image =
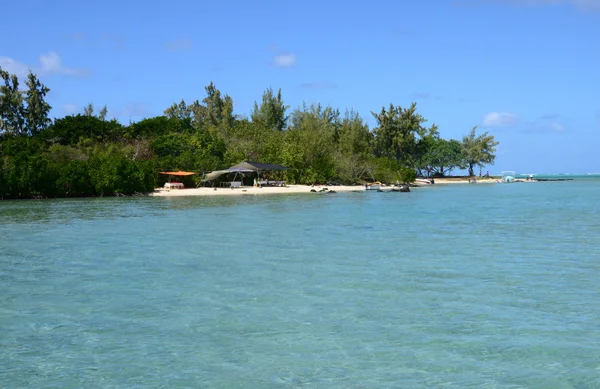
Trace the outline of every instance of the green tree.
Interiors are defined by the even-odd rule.
[[[262,94],[262,101],[260,107],[255,101],[251,116],[252,121],[262,123],[267,128],[272,130],[283,131],[287,126],[288,117],[286,115],[286,111],[289,107],[284,104],[281,93],[281,88],[278,91],[276,96],[271,88],[269,88]]]
[[[124,128],[117,120],[103,121],[93,116],[77,115],[75,116],[67,116],[57,120],[43,132],[44,137],[52,143],[59,143],[64,145],[75,144],[81,140],[87,138],[97,142],[117,141],[124,137]]]
[[[223,101],[222,110],[222,115],[221,113],[222,118],[221,125],[228,128],[232,127],[235,123],[234,109],[233,100],[230,96],[226,95]]]
[[[387,110],[383,107],[380,113],[371,112],[377,121],[377,127],[374,131],[375,135],[375,152],[377,156],[384,156],[394,159],[405,167],[415,167],[417,163],[417,144],[418,140],[427,136],[438,134],[438,128],[435,124],[428,128],[424,126],[426,119],[416,112],[416,103],[413,102],[409,108],[404,108],[391,104]]]
[[[352,110],[347,110],[344,116],[341,120],[338,131],[338,147],[340,152],[345,155],[365,156],[371,153],[372,147],[373,134],[369,130],[368,126],[363,120],[358,113]]]
[[[260,123],[252,122],[245,118],[244,119],[236,120],[233,126],[229,127],[227,132],[222,134],[227,148],[227,153],[225,159],[226,164],[234,164],[244,160],[277,163],[278,153],[278,146],[282,137],[280,135],[266,128]]]
[[[500,143],[495,140],[493,135],[489,135],[487,131],[477,136],[476,134],[477,126],[475,126],[467,136],[463,137],[462,145],[466,167],[468,167],[469,175],[474,177],[474,167],[478,166],[482,168],[487,165],[493,165],[496,157],[496,146]]]
[[[336,175],[335,179],[345,184],[351,184],[366,180],[372,179],[371,171],[373,170],[371,165],[372,145],[373,134],[369,130],[367,125],[357,112],[347,110],[339,122],[337,129],[337,148],[334,154]]]
[[[106,121],[107,113],[108,115],[108,110],[106,105],[104,105],[102,109],[100,111],[98,115],[98,118],[103,121]]]
[[[168,108],[164,112],[165,116],[169,118],[173,118],[182,120],[190,118],[191,112],[190,108],[186,104],[184,100],[182,99],[179,104],[175,103]]]
[[[424,150],[420,163],[421,170],[426,170],[430,174],[432,173],[436,176],[444,176],[449,173],[454,169],[464,167],[464,158],[462,144],[458,141],[453,139],[447,140],[437,137],[425,137],[421,146]]]
[[[221,93],[212,82],[205,88],[206,96],[201,102],[196,100],[187,106],[183,98],[179,104],[175,103],[163,112],[169,118],[186,119],[191,118],[193,126],[199,129],[203,128],[223,126],[232,126],[234,121],[233,108],[233,100],[230,96],[226,95],[222,97]]]
[[[0,77],[4,80],[4,85],[0,85],[0,133],[11,135],[25,135],[27,132],[25,126],[25,111],[22,93],[19,89],[19,84],[18,77],[0,68]]]
[[[30,72],[26,84],[28,88],[25,94],[26,109],[25,110],[25,121],[28,135],[35,135],[46,129],[52,121],[48,117],[51,107],[45,100],[45,96],[51,90],[42,84],[36,76]]]
[[[172,133],[191,133],[193,129],[190,118],[183,118],[164,116],[156,116],[158,117],[144,119],[138,122],[130,124],[125,130],[126,134],[129,139],[152,139],[155,137]]]
[[[297,182],[306,184],[323,183],[336,177],[335,160],[336,131],[339,124],[339,111],[329,107],[324,108],[318,104],[314,104],[308,107],[304,105],[293,112],[291,116],[291,125],[285,134],[285,139],[282,149],[282,161],[284,165],[291,167],[291,170],[286,172],[290,177],[292,182]]]
[[[416,179],[416,174],[414,169],[402,166],[399,162],[394,159],[383,157],[371,157],[369,163],[369,173],[371,180],[380,181],[386,183],[407,183],[412,182]]]
[[[207,96],[202,100],[205,105],[205,113],[204,120],[210,125],[216,126],[220,125],[223,120],[224,106],[224,101],[221,97],[221,93],[215,86],[212,81],[205,89]]]
[[[83,115],[90,117],[95,115],[93,115],[94,111],[94,108],[92,103],[88,103],[84,108]]]

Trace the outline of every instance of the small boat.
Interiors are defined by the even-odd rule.
[[[394,192],[410,192],[410,188],[409,185],[402,184],[400,185],[397,184],[397,185],[392,186],[391,191]]]
[[[415,178],[414,184],[417,186],[426,186],[434,184],[434,183],[433,179],[417,178],[416,180]]]
[[[365,185],[365,189],[368,190],[373,190],[377,191],[381,189],[381,183],[379,182],[376,182],[372,183],[366,183]]]
[[[516,174],[515,171],[505,171],[501,172],[502,177],[501,180],[502,183],[514,183]]]

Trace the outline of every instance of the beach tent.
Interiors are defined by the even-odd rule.
[[[251,171],[257,171],[255,172],[264,171],[275,171],[288,170],[289,168],[284,166],[275,164],[271,164],[252,162],[242,162],[229,168],[230,169],[247,169]]]
[[[194,172],[178,171],[172,171],[168,172],[160,172],[160,174],[167,175],[169,176],[169,180],[173,177],[181,177],[193,175],[195,174]],[[175,187],[184,188],[183,183],[175,182],[177,183],[167,182],[164,187]]]
[[[229,173],[229,171],[227,170],[217,170],[219,171],[215,171],[205,174],[201,181],[203,182],[212,181],[216,179],[222,175],[225,174]]]
[[[261,171],[276,171],[287,170],[288,168],[282,165],[270,164],[251,162],[241,162],[227,169],[214,171],[206,174],[202,177],[202,182],[212,181],[225,174],[233,173],[240,174],[256,172],[258,176]]]
[[[253,172],[253,170],[242,168],[230,168],[228,169],[215,171],[205,174],[201,181],[202,182],[212,181],[215,180],[221,176],[225,174],[231,174],[231,173],[235,174],[233,181],[235,181],[238,175],[238,174],[243,175],[243,173],[249,173]]]
[[[288,170],[288,168],[284,166],[275,164],[270,164],[254,162],[246,161],[247,162],[242,162],[229,168],[230,170],[237,169],[245,169],[254,172],[256,172],[257,178],[260,178],[260,171],[279,171]]]

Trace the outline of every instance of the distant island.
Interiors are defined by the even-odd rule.
[[[410,183],[417,177],[445,177],[456,169],[468,169],[469,176],[482,175],[483,168],[494,163],[497,141],[486,132],[477,135],[477,127],[473,128],[460,140],[442,138],[437,124],[425,125],[428,121],[418,113],[416,102],[407,107],[392,104],[372,113],[378,125],[371,129],[357,112],[350,110],[341,113],[338,109],[320,104],[302,105],[291,111],[282,98],[281,90],[266,89],[260,102],[255,103],[249,117],[234,113],[232,97],[221,93],[212,82],[205,88],[206,97],[189,103],[182,101],[166,108],[163,115],[127,124],[107,118],[108,110],[105,106],[97,112],[90,103],[81,114],[49,119],[51,108],[45,99],[50,89],[41,83],[35,74],[29,73],[22,90],[18,77],[0,68],[3,83],[0,87],[0,199],[128,195],[151,192],[165,183],[166,177],[158,172],[180,170],[198,173],[184,179],[185,186],[198,186],[203,174],[247,160],[288,166],[288,170],[273,173],[272,179],[281,179],[290,184],[314,185],[332,182],[347,185],[378,181],[385,183]]]

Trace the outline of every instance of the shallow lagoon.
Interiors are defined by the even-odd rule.
[[[599,180],[507,185],[442,185],[416,189],[410,193],[351,193],[223,198],[118,198],[0,202],[0,387],[79,387],[126,388],[145,387],[348,388],[417,387],[464,388],[600,388],[600,227]]]

